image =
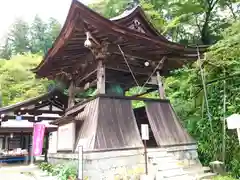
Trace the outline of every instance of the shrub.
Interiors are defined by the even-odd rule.
[[[39,164],[39,167],[40,169],[49,173],[52,173],[53,171],[53,167],[54,169],[53,165],[50,164],[46,162],[43,162]]]
[[[59,164],[55,166],[52,165],[48,163],[44,162],[40,164],[39,167],[42,170],[48,172],[48,174],[53,176],[57,176],[59,180],[64,180],[75,179],[77,175],[77,169],[75,165],[73,164]]]
[[[236,179],[229,176],[218,176],[214,178],[212,179],[214,180],[236,180]]]

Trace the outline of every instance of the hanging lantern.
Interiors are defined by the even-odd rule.
[[[92,44],[90,40],[91,35],[90,32],[86,32],[86,39],[84,43],[84,46],[88,48],[89,48],[93,45]]]
[[[148,67],[149,66],[149,62],[147,61],[144,63],[145,67]]]
[[[10,135],[11,140],[12,139],[14,135],[13,134],[12,132]]]

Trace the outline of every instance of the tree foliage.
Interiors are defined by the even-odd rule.
[[[16,19],[8,33],[7,37],[5,37],[5,41],[0,49],[0,58],[6,59],[10,59],[12,55],[30,53],[35,54],[39,53],[42,54],[46,53],[48,49],[52,46],[52,44],[58,35],[60,31],[61,27],[60,23],[55,19],[54,18],[50,18],[47,22],[44,22],[37,14],[31,24],[29,24],[21,19]]]
[[[210,161],[217,160],[225,160],[228,169],[237,177],[240,175],[240,164],[238,160],[240,157],[239,145],[236,132],[231,130],[224,129],[224,118],[234,113],[239,113],[240,109],[239,105],[240,101],[239,87],[240,83],[240,56],[239,52],[240,44],[240,22],[235,22],[220,35],[224,38],[211,47],[206,55],[206,59],[202,60],[204,64],[204,69],[207,87],[207,93],[209,105],[209,111],[211,115],[213,128],[213,132],[211,131],[210,124],[207,114],[206,103],[204,100],[204,96],[199,66],[196,62],[192,67],[185,67],[184,69],[174,73],[173,76],[166,79],[166,87],[167,93],[176,110],[181,117],[188,130],[195,138],[198,142],[198,149],[201,161],[207,165]],[[224,96],[226,96],[226,113],[224,113]],[[226,83],[225,87],[226,91],[224,93],[224,79]],[[226,142],[226,148],[223,147],[224,142]],[[224,138],[224,131],[226,131],[226,135]]]
[[[221,31],[229,25],[229,19],[235,19],[239,16],[238,9],[238,4],[239,4],[237,0],[169,0],[158,0],[160,1],[152,0],[128,1],[122,0],[118,1],[114,0],[108,0],[106,1],[100,1],[99,3],[91,5],[92,8],[100,13],[106,17],[113,17],[120,14],[128,7],[132,7],[134,4],[139,3],[148,15],[149,19],[155,26],[159,31],[164,33],[168,38],[174,41],[179,42],[186,44],[212,44],[221,38],[219,36]]]
[[[17,19],[13,25],[8,38],[11,40],[12,44],[12,50],[14,54],[20,53],[18,54],[24,54],[24,53],[29,51],[29,36],[28,38],[29,30],[29,25],[24,21],[20,19]]]
[[[35,74],[29,69],[32,69],[38,65],[42,59],[42,57],[37,55],[25,54],[27,55],[21,55],[15,56],[10,60],[0,60],[0,86],[1,96],[2,105],[4,106],[15,103],[20,102],[29,98],[35,97],[40,94],[46,92],[46,88],[49,83],[47,80],[40,80],[35,78]]]

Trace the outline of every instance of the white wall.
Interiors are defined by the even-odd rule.
[[[57,136],[58,136],[57,141],[57,150],[62,151],[69,151],[69,150],[73,151],[75,143],[75,133],[76,129],[75,122],[71,122],[71,123],[66,124],[58,127]]]

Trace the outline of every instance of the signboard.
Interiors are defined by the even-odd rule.
[[[57,132],[52,132],[50,136],[49,137],[49,145],[48,152],[51,153],[57,153]]]
[[[38,156],[42,154],[43,143],[44,141],[45,125],[43,124],[34,124],[33,140],[33,154],[34,156]]]
[[[149,129],[148,124],[141,124],[141,130],[142,140],[149,140]]]
[[[16,120],[22,120],[22,116],[16,116]]]
[[[239,142],[240,144],[240,115],[238,114],[234,114],[230,116],[227,118],[227,123],[228,129],[237,129],[237,133]]]
[[[228,129],[235,129],[240,128],[240,115],[238,114],[234,114],[232,115],[227,118],[227,123]]]
[[[69,123],[58,127],[58,132],[57,145],[57,149],[60,150],[65,150],[69,151],[70,150],[72,151],[74,147],[75,141],[75,123],[73,122],[71,123]]]

